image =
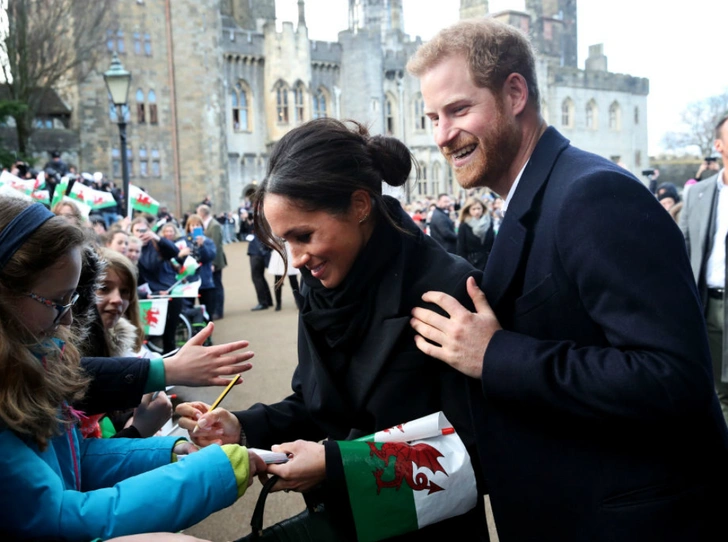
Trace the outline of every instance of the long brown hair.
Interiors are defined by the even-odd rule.
[[[54,216],[38,227],[0,270],[0,419],[10,430],[33,439],[44,450],[50,438],[59,432],[59,424],[70,424],[73,420],[63,418],[60,414],[62,404],[82,399],[88,382],[79,365],[80,356],[67,327],[61,325],[53,336],[65,341],[64,351],[53,345],[42,344],[17,317],[17,299],[32,288],[39,278],[62,257],[72,250],[82,246],[85,238],[82,229],[61,216]],[[10,198],[0,198],[0,231],[4,230],[13,219],[31,203]],[[45,364],[40,363],[36,354],[44,354]]]
[[[98,252],[102,260],[106,265],[105,272],[114,271],[130,292],[130,298],[128,307],[123,316],[137,329],[136,339],[134,345],[136,351],[140,350],[143,344],[143,339],[144,335],[141,321],[137,290],[137,267],[125,256],[117,252],[107,248],[99,248]]]

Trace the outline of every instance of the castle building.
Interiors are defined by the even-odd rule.
[[[335,42],[313,41],[308,37],[304,0],[298,0],[298,20],[276,28],[275,0],[139,0],[117,4],[119,30],[109,34],[106,46],[110,56],[115,51],[133,76],[129,99],[128,133],[131,182],[147,189],[153,196],[180,212],[189,211],[208,194],[218,212],[232,209],[264,176],[271,147],[290,129],[304,121],[324,116],[361,121],[373,134],[390,134],[407,143],[419,165],[419,178],[406,197],[414,198],[446,192],[457,195],[461,192],[450,169],[434,143],[431,124],[426,117],[418,80],[406,73],[405,64],[422,41],[405,35],[402,0],[349,0],[349,21]],[[526,0],[526,10],[489,13],[488,0],[460,0],[460,18],[493,16],[525,31],[531,38],[538,53],[537,69],[544,117],[580,148],[605,156],[635,172],[647,164],[646,98],[649,91],[648,79],[609,72],[602,45],[591,46],[584,70],[577,67],[577,0]],[[94,77],[66,94],[66,102],[72,104],[74,126],[79,132],[78,162],[81,171],[103,170],[121,180],[119,136],[102,77]]]

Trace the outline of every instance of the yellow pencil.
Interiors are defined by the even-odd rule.
[[[239,374],[234,377],[210,407],[209,411],[211,411],[218,407],[219,405],[232,388],[238,381],[242,376],[242,374]],[[198,429],[197,423],[191,432],[196,433]]]

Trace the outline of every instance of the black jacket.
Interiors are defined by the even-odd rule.
[[[452,254],[456,253],[456,246],[457,238],[453,221],[451,220],[448,212],[439,208],[435,208],[430,221],[430,236],[434,239],[446,250]]]
[[[473,233],[471,226],[464,222],[460,224],[457,235],[457,244],[456,253],[470,262],[477,269],[484,271],[495,237],[492,220],[490,225],[482,242],[480,238]]]
[[[422,304],[421,295],[430,290],[446,291],[467,306],[473,307],[465,287],[468,276],[481,277],[463,258],[449,254],[422,232],[403,211],[401,221],[412,235],[401,234],[401,249],[386,272],[385,279],[372,286],[378,288],[376,308],[360,346],[351,359],[344,389],[335,386],[325,359],[319,357],[312,332],[299,317],[298,363],[292,382],[293,394],[278,403],[270,405],[257,404],[245,411],[235,413],[245,431],[249,446],[267,448],[273,444],[300,439],[316,441],[323,439],[349,440],[442,410],[457,430],[466,446],[472,447],[474,439],[466,398],[470,392],[478,393],[476,381],[465,377],[445,364],[427,356],[416,348],[413,330],[409,324],[411,308]],[[481,500],[471,512],[426,528],[401,538],[419,539],[423,535],[442,537],[456,533],[471,532],[470,540],[488,540]],[[339,514],[346,514],[348,498],[336,458],[327,445],[327,479],[329,484],[327,506],[335,504]],[[301,292],[305,296],[308,288],[304,285]]]

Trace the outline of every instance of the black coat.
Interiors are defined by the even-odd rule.
[[[602,158],[574,148],[552,127],[542,136],[528,162],[500,227],[481,286],[502,327],[491,339],[483,361],[481,405],[474,409],[479,451],[501,542],[548,541],[714,541],[711,529],[724,529],[728,459],[728,435],[713,387],[711,364],[702,310],[681,233],[671,217],[641,183],[622,168]]]
[[[446,291],[467,306],[472,306],[465,284],[469,276],[481,277],[464,259],[446,253],[435,241],[423,234],[406,214],[401,213],[411,236],[402,235],[402,247],[386,272],[385,279],[372,286],[378,288],[375,314],[358,350],[353,355],[345,380],[346,390],[336,386],[324,359],[319,356],[311,330],[299,319],[298,364],[292,380],[293,394],[279,403],[271,405],[256,404],[248,410],[236,413],[246,434],[249,446],[267,448],[274,444],[301,439],[316,441],[326,438],[349,440],[442,410],[453,424],[466,445],[472,447],[474,439],[466,398],[470,392],[477,393],[477,383],[418,350],[414,341],[414,332],[409,324],[411,308],[422,303],[421,296],[428,290]],[[417,539],[425,533],[440,537],[464,532],[472,533],[470,540],[488,540],[482,505],[480,501],[470,513],[429,527],[411,536]],[[335,466],[328,464],[332,457],[327,452],[327,472],[330,478]],[[347,501],[346,491],[340,491],[337,497]]]
[[[432,214],[429,226],[431,237],[437,241],[447,252],[454,254],[456,253],[457,236],[455,232],[454,224],[449,215],[448,212],[439,208],[435,208]]]
[[[137,407],[142,399],[149,374],[150,360],[141,358],[109,358],[87,357],[81,359],[81,364],[87,375],[92,378],[84,400],[78,404],[73,407],[89,415]]]
[[[493,223],[492,220],[483,240],[474,234],[470,225],[463,221],[459,227],[458,232],[456,253],[470,262],[473,266],[482,271],[484,270],[495,239]]]

